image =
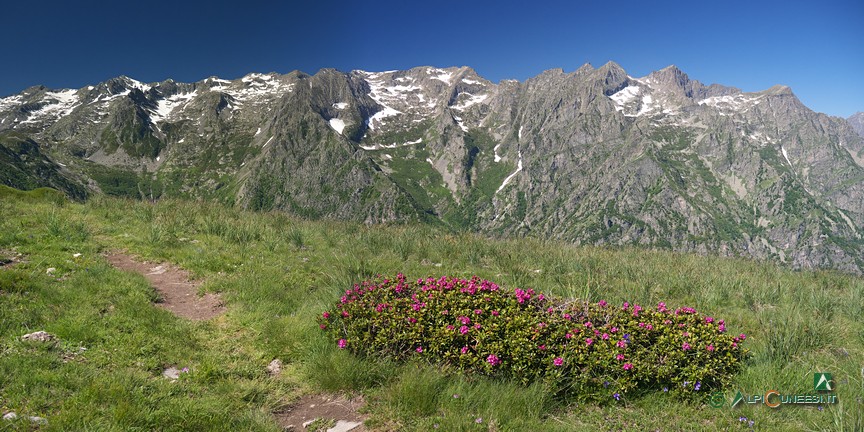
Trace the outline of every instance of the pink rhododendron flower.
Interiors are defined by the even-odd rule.
[[[713,352],[715,348],[714,347],[713,345],[709,345],[705,348],[710,352]]]
[[[482,310],[478,309],[476,309],[475,308],[474,313],[478,315],[482,314]]]
[[[499,364],[500,364],[500,360],[496,355],[492,354],[490,354],[487,358],[486,360],[490,365],[495,366]]]
[[[609,335],[608,333],[603,333],[601,337],[602,337],[603,340],[608,340],[610,336]]]
[[[330,316],[329,312],[324,312],[322,315],[324,319],[328,319]]]
[[[600,300],[598,303],[599,306],[604,307],[608,304],[607,303],[605,300]]]
[[[622,340],[620,340],[615,344],[619,347],[622,348],[626,347],[626,342]]]
[[[339,339],[339,340],[337,344],[340,349],[342,349],[346,348],[347,344],[347,341],[344,339]]]
[[[630,363],[626,363],[621,367],[625,370],[631,370],[633,367],[634,366]]]
[[[423,352],[423,350],[422,346],[418,346],[416,349],[416,352],[421,353]]]
[[[463,355],[467,353],[469,349],[468,346],[463,346],[460,351]]]
[[[691,345],[689,343],[685,342],[682,345],[682,350],[686,351],[691,349]]]
[[[461,316],[458,318],[461,322],[461,323],[465,325],[470,324],[471,321],[469,317],[465,316]]]
[[[460,327],[459,332],[464,335],[464,334],[468,333],[469,329],[467,326],[464,325]]]
[[[586,338],[585,341],[586,345],[591,346],[589,345],[593,344],[593,339],[591,338]]]
[[[494,310],[490,313],[494,316],[499,316],[499,312],[496,310]]]
[[[617,354],[616,357],[617,360],[621,361],[625,359],[625,356],[622,354]]]
[[[538,349],[542,350],[546,350],[546,346],[545,345],[541,345],[537,347],[539,348]]]
[[[449,332],[450,331],[454,330],[455,327],[452,325],[447,325],[446,328]]]
[[[710,317],[705,317],[705,322],[710,324],[711,323],[714,321],[713,317],[712,317],[708,316]]]
[[[610,329],[610,333],[616,333],[619,329],[617,327],[613,327]]]
[[[553,360],[553,365],[555,366],[559,366],[563,365],[563,359],[560,357],[558,357]]]
[[[326,327],[326,324],[321,324],[319,325],[320,329],[326,329],[327,325]]]

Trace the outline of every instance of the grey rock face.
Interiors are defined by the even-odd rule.
[[[62,166],[56,173],[86,193],[99,192],[137,197],[184,196],[217,199],[255,210],[279,209],[311,217],[333,217],[368,222],[420,220],[497,235],[535,235],[584,244],[634,244],[678,250],[775,260],[797,268],[831,268],[860,273],[864,267],[864,138],[860,135],[861,115],[845,121],[808,110],[785,85],[753,93],[715,84],[704,85],[673,66],[634,79],[612,61],[596,69],[588,64],[569,74],[555,68],[523,82],[508,80],[493,84],[468,67],[419,67],[407,70],[380,72],[322,70],[315,74],[250,74],[234,81],[211,78],[195,83],[141,83],[125,76],[78,90],[53,90],[38,86],[0,101],[0,134],[37,146],[46,166]],[[60,181],[10,156],[5,164],[29,175],[30,183],[56,184]]]
[[[852,128],[859,136],[864,137],[864,112],[857,112],[848,118],[847,121]]]

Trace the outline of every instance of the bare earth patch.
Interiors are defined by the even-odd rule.
[[[121,270],[135,272],[143,275],[160,295],[163,301],[156,304],[180,317],[192,320],[206,320],[219,315],[224,312],[225,308],[221,298],[218,294],[208,293],[203,296],[198,296],[197,291],[200,281],[191,281],[187,271],[167,263],[156,264],[136,261],[132,256],[119,252],[113,252],[105,257],[112,265]]]
[[[351,424],[360,424],[349,429],[347,425],[342,429],[337,430],[356,432],[362,432],[367,431],[362,424],[366,417],[356,411],[365,404],[361,397],[350,399],[337,395],[315,394],[303,396],[291,406],[275,414],[280,425],[287,430],[305,431],[304,424],[308,425],[316,419],[331,420],[336,421],[336,426]]]

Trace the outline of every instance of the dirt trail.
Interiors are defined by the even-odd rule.
[[[180,317],[192,320],[207,320],[223,313],[225,308],[219,294],[208,293],[201,297],[197,296],[197,288],[200,282],[190,280],[188,272],[184,270],[167,263],[157,264],[137,261],[131,256],[121,252],[113,252],[105,257],[112,265],[121,270],[135,272],[144,276],[157,291],[164,300],[156,305],[166,309]]]
[[[366,430],[363,424],[365,416],[358,413],[358,409],[365,404],[362,398],[347,399],[340,395],[315,394],[304,396],[289,407],[275,414],[280,425],[287,430],[301,431],[306,429],[303,425],[317,419],[335,420],[341,422],[332,430],[341,430],[355,432],[362,432]]]

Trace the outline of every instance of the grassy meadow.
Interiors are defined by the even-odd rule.
[[[0,422],[0,430],[31,430],[27,415],[49,419],[39,430],[147,431],[152,430],[281,430],[271,414],[307,393],[329,392],[364,396],[369,429],[382,430],[509,431],[640,430],[685,431],[768,430],[863,431],[864,422],[864,279],[833,272],[795,272],[772,265],[749,261],[644,250],[579,247],[537,239],[497,240],[420,225],[371,226],[335,221],[307,221],[279,213],[251,213],[208,202],[165,200],[153,203],[97,196],[84,203],[72,203],[49,190],[22,192],[0,186],[0,259],[17,257],[18,262],[0,267],[0,411],[15,411],[20,419]],[[733,386],[725,390],[726,406],[714,409],[705,401],[685,401],[660,393],[587,406],[553,398],[538,384],[526,387],[512,382],[444,373],[437,365],[355,357],[339,348],[318,329],[315,318],[353,284],[372,275],[400,273],[412,278],[446,275],[487,278],[507,288],[526,287],[564,297],[619,304],[626,301],[652,307],[662,300],[671,308],[690,306],[725,321],[731,333],[747,333],[746,347],[751,352]],[[222,293],[228,312],[208,322],[189,322],[151,304],[158,297],[143,277],[113,269],[101,254],[119,249],[149,261],[168,261],[186,269],[203,281],[201,291]],[[813,372],[832,373],[839,403],[825,406],[728,406],[736,391],[758,395],[774,388],[784,394],[813,393]],[[22,342],[20,336],[40,329],[58,336],[57,343]],[[160,376],[170,366],[189,369],[175,383]],[[280,376],[269,377],[265,366],[276,357],[285,363]]]

